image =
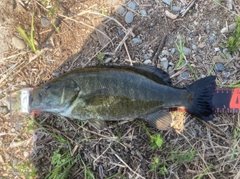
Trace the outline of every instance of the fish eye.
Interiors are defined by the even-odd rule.
[[[46,85],[45,88],[46,90],[50,88],[50,85]]]

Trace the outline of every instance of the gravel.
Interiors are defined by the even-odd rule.
[[[25,48],[26,46],[25,42],[21,39],[17,38],[19,37],[14,36],[12,39],[13,46],[18,49],[20,49],[20,50]]]
[[[135,10],[137,5],[136,2],[132,1],[131,0],[128,4],[128,6],[131,10]]]
[[[148,59],[149,60],[145,60],[143,63],[147,65],[152,63],[152,61]]]
[[[189,73],[188,72],[185,72],[181,73],[178,77],[179,82],[181,80],[185,80],[189,78]]]
[[[181,7],[177,6],[172,6],[172,10],[175,12],[177,12],[181,11]]]
[[[126,11],[124,7],[122,6],[117,6],[116,9],[116,13],[120,15],[123,15],[125,12]]]
[[[50,26],[51,23],[50,22],[47,18],[43,17],[41,19],[41,24],[43,27],[47,27]]]
[[[147,13],[146,10],[140,10],[140,14],[145,17],[146,15],[147,17]]]
[[[225,68],[223,64],[218,62],[219,63],[216,63],[214,68],[215,68],[216,71],[220,72],[224,71]]]
[[[229,78],[231,74],[230,72],[223,71],[222,74],[223,77],[225,78]]]
[[[209,38],[209,43],[212,44],[214,42],[215,38],[216,37],[212,36]]]
[[[169,57],[170,53],[166,50],[163,50],[161,54],[163,55],[161,56],[164,56]]]
[[[162,2],[163,2],[170,6],[171,4],[171,0],[162,0]]]
[[[237,26],[237,23],[233,23],[231,24],[230,24],[228,28],[229,28],[228,31],[230,33],[234,31]]]
[[[175,53],[176,49],[174,48],[171,49],[171,54],[173,55]]]
[[[123,30],[119,29],[118,28],[118,33],[120,36],[124,36],[125,34]]]
[[[133,12],[129,11],[128,11],[125,16],[125,22],[129,24],[133,22],[134,16]]]
[[[191,53],[191,49],[186,47],[183,47],[183,51],[184,55],[189,56]]]
[[[168,67],[169,61],[168,63],[167,57],[166,59],[165,57],[161,59],[161,65],[164,70],[166,70]]]
[[[132,43],[137,44],[142,43],[142,40],[138,38],[134,38],[130,41],[132,41]]]

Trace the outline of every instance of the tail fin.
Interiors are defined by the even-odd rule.
[[[212,116],[213,110],[213,103],[212,105],[213,92],[215,88],[216,84],[215,82],[216,76],[210,76],[199,80],[190,85],[185,88],[188,90],[189,90],[188,103],[188,104],[186,107],[187,112],[188,112],[203,120],[212,120],[213,118],[213,114]]]

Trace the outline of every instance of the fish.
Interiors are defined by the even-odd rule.
[[[146,122],[151,126],[160,130],[168,130],[172,122],[172,118],[169,112],[169,108],[180,107],[184,108],[187,112],[203,120],[213,120],[213,106],[212,102],[213,94],[216,84],[215,82],[216,76],[209,76],[198,80],[184,88],[173,87],[169,76],[166,72],[154,66],[140,65],[134,66],[98,66],[82,68],[71,71],[48,82],[40,86],[33,89],[30,95],[30,111],[37,111],[54,113],[71,119],[86,120],[98,124],[99,128],[105,125],[105,121],[115,121],[136,119],[140,119]]]

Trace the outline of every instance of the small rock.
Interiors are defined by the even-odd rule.
[[[168,69],[168,71],[169,75],[175,74],[174,73],[173,67],[171,67],[171,65]]]
[[[135,44],[143,43],[142,42],[142,40],[138,38],[133,38],[131,41]]]
[[[225,78],[229,78],[231,74],[230,72],[223,71],[222,74],[223,77]]]
[[[237,25],[237,23],[233,23],[229,25],[228,32],[232,33],[230,32],[232,32],[236,29]]]
[[[215,38],[216,37],[212,36],[209,38],[209,43],[212,44],[214,42]]]
[[[206,30],[210,30],[210,25],[207,25],[206,28]]]
[[[226,48],[224,48],[223,51],[224,54],[227,54],[228,53],[228,49]]]
[[[214,50],[216,52],[220,51],[220,48],[219,47],[215,47]]]
[[[12,39],[12,42],[15,48],[20,49],[20,50],[25,48],[26,46],[25,42],[21,39],[19,39],[19,38],[14,36]]]
[[[198,47],[196,45],[192,44],[192,48],[193,50],[197,50]]]
[[[166,70],[168,67],[169,62],[168,62],[167,58],[162,58],[161,61],[161,65],[164,70]]]
[[[173,55],[175,53],[176,49],[174,48],[171,49],[171,54]]]
[[[11,131],[12,132],[14,133],[16,131],[15,128],[12,128]]]
[[[228,32],[228,28],[227,27],[223,27],[225,28],[222,28],[220,32],[223,34]]]
[[[170,54],[167,50],[163,50],[162,52],[162,56],[164,56],[168,57]]]
[[[27,151],[23,151],[25,152],[23,153],[25,158],[28,158],[29,157],[29,153]]]
[[[187,48],[188,47],[183,47],[183,51],[184,55],[185,55],[187,56],[191,54],[191,49]]]
[[[123,30],[119,29],[118,28],[118,33],[120,36],[124,36],[125,34]]]
[[[133,22],[134,16],[133,12],[129,11],[128,11],[125,16],[125,22],[129,24]]]
[[[147,17],[147,13],[146,10],[140,10],[140,14],[145,17],[146,15]]]
[[[232,55],[228,53],[226,54],[227,58],[231,60],[232,59]]]
[[[172,6],[172,10],[175,12],[177,12],[181,11],[181,7],[177,6]]]
[[[223,64],[221,63],[216,63],[214,68],[215,68],[216,71],[220,72],[224,71],[225,68]]]
[[[128,4],[128,7],[133,10],[135,10],[137,5],[136,2],[132,1],[131,0]]]
[[[18,162],[18,160],[14,158],[13,161],[12,166],[15,167],[17,166]]]
[[[54,72],[53,71],[52,76],[56,77],[60,75],[60,72]]]
[[[150,54],[144,54],[144,60],[147,60],[151,58],[153,56]]]
[[[152,63],[152,61],[148,59],[149,60],[145,60],[143,63],[147,65]]]
[[[35,134],[33,134],[33,141],[36,142],[38,138],[39,137]]]
[[[105,59],[104,62],[104,63],[108,63],[112,61],[112,59],[113,58],[109,57]]]
[[[178,77],[179,82],[181,80],[185,80],[189,78],[189,73],[188,72],[185,72],[181,73]]]
[[[216,24],[218,20],[216,18],[214,19],[213,20],[213,24]]]
[[[18,131],[20,130],[23,124],[23,122],[22,121],[18,121],[15,126],[15,130]]]
[[[171,4],[171,0],[162,0],[162,2],[163,2],[170,6]]]
[[[196,58],[198,61],[202,61],[203,60],[201,56],[197,55]]]
[[[170,62],[169,61],[169,66],[174,67],[174,63]]]
[[[125,12],[126,11],[124,7],[122,6],[117,6],[116,9],[116,13],[120,15],[123,15]]]
[[[41,19],[41,24],[43,27],[47,27],[50,26],[51,23],[50,22],[47,18],[43,17]]]

